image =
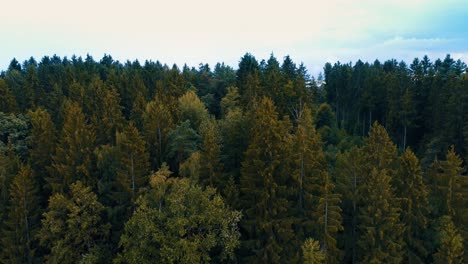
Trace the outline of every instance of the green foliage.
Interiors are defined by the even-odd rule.
[[[2,246],[0,253],[2,263],[32,263],[38,260],[37,256],[35,252],[37,248],[37,240],[36,235],[39,225],[39,214],[40,210],[38,200],[38,190],[33,173],[28,165],[22,165],[18,173],[13,180],[10,186],[10,200],[8,218],[6,219],[5,226],[2,231],[2,237],[0,241]]]
[[[332,127],[333,127],[335,123],[335,117],[333,111],[330,106],[326,103],[322,103],[319,107],[317,111],[317,124],[316,122],[317,128],[320,128],[325,126]]]
[[[334,184],[331,180],[329,175],[325,174],[324,182],[322,188],[322,192],[317,209],[318,220],[317,223],[319,226],[317,234],[323,240],[323,250],[326,257],[326,263],[340,263],[341,257],[341,252],[337,245],[337,234],[343,230],[340,204],[341,202],[340,196],[334,192]]]
[[[93,114],[91,118],[90,117],[92,123],[95,128],[96,134],[96,144],[114,143],[113,138],[116,132],[122,129],[124,124],[124,118],[122,112],[122,108],[119,103],[120,103],[120,96],[114,88],[110,88],[104,87],[101,85],[96,88],[95,94],[95,98],[99,98],[99,101],[96,103],[95,110],[91,111]]]
[[[27,154],[27,145],[29,130],[29,121],[28,117],[22,114],[12,114],[14,113],[6,114],[0,111],[0,153],[6,153],[9,143],[11,143],[13,151],[18,155],[19,155],[23,158],[25,158]]]
[[[116,132],[116,145],[119,151],[120,165],[117,171],[117,180],[120,192],[126,194],[117,198],[120,204],[126,204],[128,200],[132,203],[136,201],[138,190],[140,189],[148,183],[149,167],[149,157],[145,147],[145,142],[139,134],[137,129],[131,122],[130,125],[126,126],[122,132]]]
[[[399,164],[397,173],[395,179],[396,195],[402,202],[401,220],[406,226],[404,233],[404,240],[406,244],[406,252],[404,262],[413,263],[424,263],[427,256],[428,252],[424,244],[424,235],[428,226],[428,191],[423,179],[423,174],[418,159],[414,153],[408,148],[399,159]]]
[[[191,128],[190,121],[186,120],[176,127],[168,136],[167,156],[175,162],[174,167],[177,168],[184,161],[189,157],[191,153],[197,151],[201,142],[201,138],[199,134],[195,130]]]
[[[47,211],[43,214],[42,227],[38,234],[41,245],[51,251],[45,256],[46,263],[76,263],[85,258],[97,248],[101,247],[108,233],[109,225],[104,223],[101,217],[104,207],[97,201],[97,197],[90,189],[78,181],[70,185],[68,195],[57,193],[50,197]]]
[[[254,110],[254,118],[251,133],[250,143],[245,153],[245,158],[242,164],[240,184],[240,203],[245,213],[241,226],[245,231],[244,247],[247,251],[245,261],[252,262],[256,260],[275,263],[280,262],[282,258],[288,259],[288,254],[295,254],[287,248],[295,246],[290,242],[294,237],[288,213],[291,209],[288,197],[291,191],[292,177],[285,170],[291,138],[288,133],[289,129],[288,120],[278,120],[277,113],[272,101],[268,98],[264,98]]]
[[[237,223],[242,215],[238,212],[230,210],[224,203],[221,197],[211,188],[203,189],[192,183],[187,179],[168,178],[171,173],[164,167],[151,177],[152,190],[139,199],[137,209],[125,226],[125,230],[120,242],[122,252],[117,259],[116,263],[152,263],[156,261],[160,263],[196,263],[225,262],[234,258],[234,251],[239,244],[238,240],[240,235],[237,228]]]
[[[173,117],[169,108],[166,102],[160,97],[156,97],[155,99],[147,104],[143,116],[143,123],[145,140],[149,143],[150,151],[151,162],[153,166],[157,164],[160,165],[165,160],[165,151],[167,144],[168,136],[170,131],[174,129],[174,124]]]
[[[50,187],[53,192],[65,192],[72,183],[78,180],[82,181],[86,184],[92,186],[96,184],[96,179],[92,177],[93,164],[92,162],[95,140],[95,135],[94,131],[87,121],[81,109],[77,103],[68,103],[66,110],[66,117],[55,153],[52,157],[52,164],[50,168],[50,176],[47,180]]]
[[[463,243],[463,239],[459,232],[455,226],[452,220],[449,216],[442,216],[439,220],[439,224],[437,236],[437,243],[439,246],[436,253],[434,255],[434,263],[459,264],[464,263],[463,258],[464,250]]]
[[[181,115],[181,121],[189,120],[194,129],[197,130],[203,121],[207,119],[209,115],[207,110],[205,106],[201,101],[197,95],[192,91],[187,91],[183,96],[178,99],[179,103],[179,108]]]
[[[222,98],[221,103],[221,109],[223,116],[226,116],[230,111],[235,109],[235,108],[239,107],[240,101],[239,103],[240,97],[237,87],[228,87],[226,96]]]
[[[31,128],[29,142],[28,142],[31,165],[39,179],[38,180],[39,183],[43,184],[46,177],[48,176],[47,169],[51,164],[50,156],[54,154],[55,148],[56,135],[55,126],[48,112],[38,107],[35,111],[29,111],[28,113],[31,123]]]
[[[303,263],[306,264],[319,264],[326,263],[325,261],[326,257],[324,253],[321,251],[319,242],[313,239],[309,238],[307,239],[306,239],[302,246],[302,255]]]
[[[304,64],[296,65],[288,55],[281,62],[272,55],[261,62],[248,53],[240,59],[237,71],[219,62],[212,71],[207,63],[196,68],[169,66],[154,61],[120,63],[107,54],[98,62],[90,56],[63,58],[57,56],[45,57],[38,62],[31,58],[22,63],[13,59],[7,71],[0,73],[0,218],[1,262],[107,263],[118,254],[117,262],[133,262],[127,258],[166,262],[298,263],[309,253],[322,256],[325,263],[391,262],[426,263],[431,262],[458,263],[467,258],[468,180],[465,167],[468,154],[468,103],[466,64],[449,56],[432,63],[428,57],[414,60],[410,66],[397,60],[326,64],[317,82],[308,74]],[[36,216],[49,198],[51,202],[39,236],[35,235],[39,222]],[[89,187],[80,187],[82,195],[71,189],[77,179]],[[226,204],[243,212],[245,216],[239,223],[238,213],[231,211]],[[300,251],[301,244],[311,249]],[[175,173],[172,179],[168,164]]]
[[[20,168],[21,164],[20,158],[13,152],[13,148],[10,142],[8,146],[8,152],[4,155],[0,155],[0,228],[3,228],[3,224],[7,217],[8,208],[10,201],[10,196],[9,191],[10,185],[16,175],[17,175]]]
[[[222,178],[223,174],[223,165],[221,162],[221,136],[219,132],[219,126],[216,120],[212,119],[206,119],[200,126],[200,133],[203,140],[203,144],[200,151],[201,156],[200,158],[202,162],[201,165],[200,177],[199,179],[202,184],[206,186],[209,186],[220,189],[227,182]]]
[[[18,106],[13,95],[11,91],[8,87],[6,82],[2,79],[0,77],[0,112],[10,113],[18,111]]]

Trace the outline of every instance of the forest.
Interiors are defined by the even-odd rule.
[[[304,64],[296,64],[289,55],[279,61],[273,54],[266,60],[258,60],[249,52],[241,57],[236,69],[221,62],[212,67],[201,63],[198,68],[171,66],[153,61],[120,63],[107,54],[97,62],[94,58],[46,56],[39,61],[32,58],[21,63],[14,59],[0,75],[0,263],[344,263],[466,263],[468,256],[468,77],[466,64],[447,55],[444,59],[416,58],[409,64],[392,59],[384,61],[326,64],[318,78],[310,76]]]

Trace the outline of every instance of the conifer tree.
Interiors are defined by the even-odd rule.
[[[247,149],[241,171],[240,192],[240,202],[246,213],[241,224],[244,231],[244,239],[243,244],[245,252],[244,261],[251,262],[278,263],[283,258],[289,258],[288,254],[294,254],[294,250],[288,251],[288,247],[294,247],[291,242],[294,237],[288,213],[290,209],[288,198],[290,191],[288,187],[292,182],[292,177],[283,170],[288,156],[288,147],[291,143],[287,121],[278,120],[278,115],[272,101],[267,98],[263,98],[259,105],[254,110],[254,118],[251,133],[250,143]]]
[[[0,78],[0,112],[11,113],[9,112],[14,112],[18,111],[18,106],[16,101],[11,91],[4,80]]]
[[[460,264],[464,263],[463,260],[464,249],[463,244],[463,239],[458,230],[455,226],[450,216],[443,216],[438,220],[437,237],[436,235],[438,247],[437,251],[434,255],[434,263],[441,264]]]
[[[10,200],[8,217],[5,223],[5,227],[2,233],[2,237],[0,241],[2,246],[2,250],[0,250],[0,255],[3,263],[33,263],[37,261],[37,257],[35,253],[37,248],[36,237],[36,232],[38,231],[39,223],[38,219],[39,215],[38,190],[33,174],[29,165],[22,165],[18,173],[13,180],[10,186]]]
[[[343,229],[341,222],[341,210],[339,206],[341,202],[338,194],[334,193],[334,184],[330,178],[327,171],[327,164],[323,150],[319,134],[316,132],[310,109],[306,105],[299,115],[297,131],[295,137],[295,164],[298,186],[297,191],[299,215],[304,229],[305,237],[313,236],[319,237],[323,244],[324,253],[327,259],[327,263],[334,263],[338,262],[340,253],[337,247],[336,239],[337,233]]]
[[[313,239],[309,238],[303,243],[302,248],[302,255],[303,263],[306,264],[320,264],[325,263],[326,255],[321,251],[320,247],[320,243]]]
[[[144,117],[145,111],[147,104],[147,102],[145,98],[141,92],[138,92],[133,102],[131,109],[130,115],[130,119],[134,122],[136,127],[141,131],[143,129],[144,123]]]
[[[390,263],[401,263],[404,243],[403,238],[404,225],[400,220],[400,203],[395,195],[391,182],[396,172],[396,165],[397,157],[396,146],[391,140],[386,131],[382,126],[375,122],[372,126],[369,136],[365,141],[363,148],[365,154],[363,163],[365,175],[359,193],[361,197],[361,205],[358,212],[359,226],[360,235],[357,245],[361,248],[359,253],[361,261],[366,262],[378,261]]]
[[[468,227],[467,229],[468,223],[468,190],[467,192],[468,181],[467,177],[462,175],[463,170],[461,158],[456,154],[453,145],[446,155],[446,160],[442,161],[435,160],[432,166],[432,170],[430,174],[433,178],[433,182],[431,196],[431,203],[436,206],[434,209],[435,216],[447,215],[450,216],[455,226],[460,232],[464,240],[465,246],[468,245]]]
[[[82,181],[88,185],[93,186],[96,180],[92,177],[93,167],[93,156],[95,137],[92,127],[88,124],[84,114],[78,104],[73,102],[69,102],[66,107],[65,118],[65,122],[63,126],[60,138],[54,156],[52,156],[52,163],[50,171],[51,176],[47,180],[53,192],[66,191],[70,184],[78,180]]]
[[[409,263],[424,263],[428,253],[424,244],[424,233],[427,229],[428,223],[427,214],[428,216],[428,191],[423,181],[423,177],[418,158],[408,147],[405,152],[399,159],[399,164],[397,173],[395,178],[396,196],[401,200],[402,204],[401,219],[406,227],[404,234],[404,240],[406,244],[406,252],[404,256],[404,262]]]
[[[240,106],[239,104],[240,96],[237,87],[228,87],[226,96],[222,98],[220,104],[221,108],[221,112],[224,117],[228,114],[228,112]]]
[[[116,144],[120,154],[120,166],[117,172],[117,182],[122,193],[127,194],[119,199],[121,203],[127,201],[135,202],[137,197],[138,190],[148,183],[149,167],[149,157],[145,147],[145,142],[134,125],[131,123],[121,132],[117,132],[116,137]]]
[[[186,120],[177,126],[168,136],[167,155],[173,162],[172,166],[178,169],[180,164],[184,162],[192,153],[197,151],[201,142],[201,138],[199,134],[192,128],[191,129],[190,121]]]
[[[367,155],[366,156],[366,165],[369,168],[386,169],[390,177],[394,176],[396,168],[397,154],[397,150],[396,146],[392,141],[384,127],[377,122],[372,125],[369,136],[365,141],[364,151]]]
[[[100,145],[104,144],[115,143],[114,139],[115,133],[123,128],[124,123],[124,118],[122,112],[122,108],[120,105],[120,96],[114,88],[108,88],[100,86],[96,92],[96,97],[99,98],[99,102],[96,107],[92,113],[91,120],[93,124],[96,129],[96,144]]]
[[[220,159],[221,157],[221,151],[220,142],[221,138],[219,132],[218,126],[216,120],[212,119],[208,119],[201,123],[200,129],[200,133],[203,140],[203,144],[200,151],[201,157],[201,172],[200,170],[201,181],[204,186],[211,186],[220,190],[222,186],[227,183],[222,179],[223,175],[223,166]]]
[[[45,180],[48,176],[47,168],[50,166],[51,162],[50,156],[52,156],[55,150],[55,143],[56,135],[55,126],[48,112],[39,107],[34,111],[29,111],[28,115],[31,121],[31,134],[29,144],[29,151],[31,166],[35,172],[38,178],[37,182],[42,186],[45,182]]]
[[[335,171],[337,182],[337,192],[341,195],[343,202],[342,202],[344,233],[341,238],[345,253],[345,260],[348,262],[356,263],[358,231],[358,219],[359,209],[362,203],[361,190],[366,172],[364,165],[364,153],[362,148],[353,147],[352,149],[342,153],[338,153]]]
[[[326,163],[325,156],[323,152],[320,137],[316,132],[312,118],[311,110],[306,106],[304,108],[300,117],[297,121],[298,123],[297,130],[295,136],[295,163],[298,185],[297,200],[299,214],[303,217],[305,211],[309,211],[308,219],[316,219],[317,217],[313,213],[318,206],[318,202],[322,194],[321,186],[323,186],[324,175],[326,172]]]
[[[317,209],[318,221],[318,236],[322,241],[322,250],[326,257],[325,263],[340,263],[341,257],[341,252],[337,244],[337,234],[343,230],[340,204],[341,204],[340,196],[335,191],[335,185],[331,180],[329,175],[326,172],[324,176],[325,177],[322,188],[322,192]]]
[[[10,203],[10,196],[9,191],[10,185],[20,169],[21,163],[19,156],[14,153],[12,144],[9,141],[7,153],[0,153],[0,233],[4,226],[4,222],[8,215],[8,207]]]
[[[367,202],[360,208],[359,215],[359,223],[358,227],[361,235],[357,243],[359,247],[360,262],[365,263],[401,263],[403,255],[403,250],[404,246],[403,237],[404,226],[400,221],[400,211],[390,183],[391,179],[386,170],[378,170],[374,168],[371,172],[362,191],[363,196]]]
[[[165,150],[167,145],[168,135],[173,128],[174,130],[174,123],[172,114],[166,102],[160,97],[156,97],[155,99],[147,104],[143,116],[144,136],[149,145],[150,149],[149,154],[150,152],[151,163],[153,168],[158,167],[165,159]]]
[[[235,182],[238,183],[239,181],[241,162],[248,144],[248,132],[249,122],[247,117],[239,107],[235,107],[227,112],[226,116],[221,122],[222,146],[222,161],[226,171],[233,177]]]

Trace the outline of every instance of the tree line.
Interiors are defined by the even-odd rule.
[[[259,61],[248,52],[241,58],[237,69],[218,62],[212,70],[208,64],[200,64],[198,68],[169,66],[153,61],[120,63],[107,54],[97,62],[91,57],[43,57],[39,63],[33,57],[21,64],[14,59],[0,77],[0,262],[5,263],[214,263],[461,263],[468,258],[468,183],[466,172],[468,153],[468,78],[466,64],[449,57],[433,62],[426,56],[411,63],[386,61],[326,64],[317,80],[310,76],[303,64],[297,64],[287,55],[281,62],[271,54],[270,59]]]

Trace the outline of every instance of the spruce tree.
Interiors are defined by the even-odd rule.
[[[290,205],[288,198],[290,192],[288,184],[292,184],[292,177],[283,170],[289,154],[288,149],[291,142],[288,122],[280,120],[272,101],[268,98],[264,98],[254,110],[254,118],[251,133],[251,139],[242,164],[240,184],[240,200],[241,206],[244,210],[245,216],[241,222],[241,226],[244,232],[243,249],[244,261],[248,262],[277,263],[286,259],[292,260],[290,254],[294,255],[294,251],[288,249],[296,245],[285,241],[292,241],[294,237],[289,215]]]
[[[302,250],[302,259],[304,264],[320,264],[325,263],[326,259],[326,258],[325,254],[321,251],[319,241],[314,240],[314,239],[309,238],[304,241],[304,242],[301,248]]]
[[[114,137],[116,132],[122,129],[124,124],[124,119],[122,111],[122,107],[120,105],[120,96],[114,88],[110,88],[99,86],[96,92],[96,97],[99,98],[99,101],[91,114],[92,114],[91,119],[96,132],[96,145],[109,144],[114,144],[115,142]]]
[[[117,180],[120,192],[122,196],[119,195],[119,201],[125,203],[130,202],[135,203],[139,189],[143,187],[148,183],[149,169],[149,156],[145,147],[145,142],[134,125],[131,123],[121,132],[117,132],[116,137],[116,145],[120,153],[120,166],[117,172]]]
[[[93,156],[95,137],[94,131],[87,121],[85,116],[77,103],[69,102],[66,107],[65,120],[55,154],[52,158],[52,162],[50,172],[50,176],[47,180],[49,185],[53,192],[64,192],[68,190],[69,185],[77,180],[79,180],[91,186],[95,184],[96,179],[92,178],[93,166]]]
[[[201,169],[200,173],[201,179],[201,183],[205,186],[211,186],[220,190],[227,183],[223,178],[223,166],[221,162],[221,147],[220,143],[221,139],[218,127],[216,120],[212,119],[208,119],[201,123],[200,129],[200,133],[203,140],[203,144],[200,151],[201,157]]]
[[[337,236],[339,232],[343,231],[341,212],[342,211],[340,207],[341,201],[339,194],[335,193],[335,186],[327,172],[324,176],[325,177],[322,188],[322,192],[317,209],[318,221],[317,220],[318,228],[318,238],[322,241],[322,250],[326,257],[325,263],[340,263],[341,257],[341,252],[337,244]]]
[[[361,193],[367,202],[359,209],[359,223],[358,228],[361,235],[357,243],[359,250],[359,263],[401,263],[403,259],[403,251],[404,247],[403,236],[404,226],[400,221],[400,210],[390,183],[391,179],[386,170],[378,170],[374,168],[371,172]]]
[[[2,112],[9,113],[18,111],[18,106],[14,96],[11,91],[8,87],[7,83],[2,79],[0,77],[0,112]]]
[[[171,130],[174,129],[174,123],[172,114],[167,103],[161,97],[157,97],[147,104],[143,116],[143,120],[144,136],[149,145],[151,163],[153,168],[160,166],[166,159],[165,155],[165,151],[167,144],[168,136]]]
[[[360,256],[360,261],[366,263],[374,261],[379,261],[389,263],[398,263],[402,261],[402,255],[404,246],[403,237],[403,232],[405,227],[400,218],[401,207],[400,202],[395,195],[391,182],[396,172],[397,153],[395,144],[391,140],[384,127],[375,122],[372,126],[369,136],[365,141],[363,148],[364,153],[364,177],[361,187],[358,189],[361,200],[361,205],[359,206],[358,217],[359,222],[358,229],[360,236],[357,243],[360,249],[357,256]]]
[[[463,243],[463,239],[458,230],[455,226],[450,216],[442,216],[438,221],[438,225],[436,238],[436,242],[438,246],[437,252],[433,255],[434,263],[439,264],[460,264],[464,263],[463,259],[464,251]]]
[[[35,181],[33,173],[29,165],[22,165],[18,173],[13,180],[10,186],[10,200],[8,216],[5,222],[5,226],[3,231],[1,240],[2,250],[0,249],[1,263],[35,263],[38,259],[36,254],[37,244],[36,234],[39,226],[39,211],[40,213],[37,185]]]
[[[31,128],[29,142],[29,151],[31,166],[35,172],[37,177],[37,181],[42,187],[45,182],[45,180],[48,176],[47,168],[51,165],[51,157],[55,150],[55,145],[56,133],[55,126],[48,112],[38,107],[35,111],[29,111],[28,115],[31,121]]]
[[[447,152],[445,160],[441,161],[435,160],[432,166],[432,170],[429,175],[431,176],[430,180],[432,180],[431,203],[435,206],[432,213],[436,216],[448,215],[452,219],[455,226],[460,232],[464,240],[465,246],[468,246],[468,206],[468,192],[466,186],[468,186],[468,178],[462,175],[463,170],[461,158],[456,154],[453,145],[452,148]]]
[[[401,219],[406,227],[404,234],[404,240],[406,244],[406,252],[404,256],[404,262],[409,263],[424,263],[428,253],[424,243],[424,234],[428,226],[428,190],[423,180],[423,176],[418,159],[414,153],[408,147],[399,160],[398,170],[394,180],[395,186],[397,191],[395,193],[402,203]]]

